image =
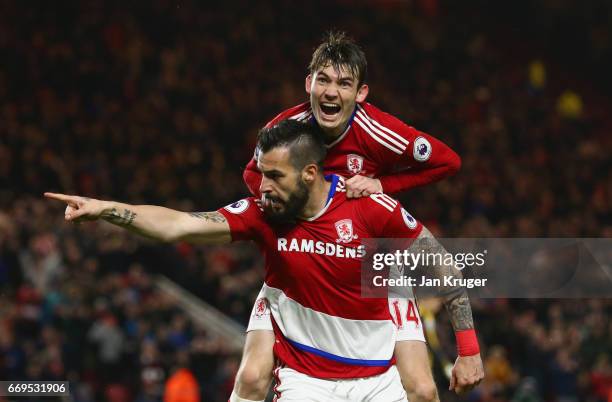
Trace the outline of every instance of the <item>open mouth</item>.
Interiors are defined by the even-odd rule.
[[[332,103],[325,102],[320,104],[320,108],[323,114],[327,116],[333,116],[337,114],[341,111],[341,109],[340,105],[339,105]]]

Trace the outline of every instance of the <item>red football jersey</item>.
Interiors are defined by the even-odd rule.
[[[351,177],[357,174],[380,179],[385,193],[396,194],[414,187],[429,184],[458,172],[461,162],[459,156],[443,142],[404,123],[390,114],[383,112],[367,102],[357,105],[346,129],[335,141],[327,145],[328,153],[324,165],[325,172]],[[269,127],[287,118],[317,124],[311,111],[310,101],[282,112],[265,126]],[[252,195],[259,196],[259,188],[261,181],[261,174],[257,169],[256,154],[246,167],[243,177]]]
[[[285,365],[308,375],[321,378],[352,378],[372,376],[385,372],[392,363],[396,332],[386,298],[362,298],[361,293],[361,264],[366,251],[361,239],[370,238],[416,238],[423,227],[394,199],[381,193],[358,199],[347,199],[342,177],[330,174],[331,186],[327,204],[321,212],[307,220],[299,220],[296,224],[280,227],[270,226],[254,198],[243,199],[219,210],[228,220],[233,240],[254,240],[265,254],[265,296],[269,302],[277,341],[274,347],[275,356]]]

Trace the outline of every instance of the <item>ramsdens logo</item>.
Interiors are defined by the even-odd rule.
[[[337,244],[320,241],[316,241],[309,239],[294,239],[289,240],[285,238],[278,238],[277,245],[278,245],[277,250],[283,252],[293,252],[312,253],[321,255],[334,256],[340,258],[350,258],[359,259],[364,257],[366,253],[365,245],[360,245],[357,247],[348,247]]]

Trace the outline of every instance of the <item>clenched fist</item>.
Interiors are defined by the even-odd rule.
[[[452,372],[449,390],[454,390],[457,394],[461,394],[471,390],[481,382],[484,377],[484,369],[480,354],[470,356],[459,356],[456,361],[454,366]]]
[[[375,193],[382,192],[383,190],[380,180],[359,175],[357,175],[347,180],[346,181],[346,194],[347,198],[355,198],[366,197],[370,195]]]

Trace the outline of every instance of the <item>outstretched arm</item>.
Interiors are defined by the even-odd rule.
[[[231,242],[230,228],[228,223],[223,215],[217,212],[183,212],[159,206],[145,205],[133,205],[110,201],[106,201],[71,195],[52,193],[46,192],[45,197],[67,203],[65,214],[65,220],[76,222],[101,219],[143,236],[162,241],[171,242],[182,240],[211,244],[222,243],[227,243]]]
[[[438,291],[449,314],[452,325],[456,335],[458,353],[458,357],[452,370],[451,380],[449,389],[459,393],[469,390],[478,384],[484,377],[484,371],[474,328],[474,323],[469,299],[466,289],[461,286],[439,286]],[[413,244],[419,250],[424,250],[426,254],[446,255],[446,251],[425,226]],[[446,283],[444,277],[462,278],[461,270],[457,269],[454,265],[437,265],[425,267],[428,274],[439,279],[441,284]]]

